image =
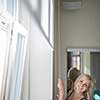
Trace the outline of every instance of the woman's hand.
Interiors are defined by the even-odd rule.
[[[58,79],[58,83],[57,86],[60,91],[63,90],[64,90],[64,82],[60,79]]]
[[[57,83],[58,91],[58,96],[57,94],[58,100],[64,100],[64,82],[60,79],[58,79],[58,85]]]

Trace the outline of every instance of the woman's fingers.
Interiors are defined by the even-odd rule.
[[[58,79],[58,83],[57,86],[59,90],[60,88],[60,90],[64,88],[64,82],[60,79]]]

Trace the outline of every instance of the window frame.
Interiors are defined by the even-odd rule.
[[[8,72],[8,68],[9,54],[9,50],[11,41],[11,37],[12,23],[12,17],[7,13],[1,13],[0,18],[0,28],[2,28],[2,30],[6,31],[7,37],[7,42],[5,56],[6,54],[5,59],[4,63],[5,61],[5,63],[3,67],[4,67],[2,79],[2,87],[1,85],[2,88],[1,89],[2,93],[0,94],[0,98],[3,100],[3,98],[5,94],[5,87],[7,82],[6,77]]]
[[[51,46],[54,47],[54,0],[48,0],[48,14],[47,12],[48,16],[47,14],[48,18],[45,20],[49,23],[47,23],[48,28],[48,32],[47,34],[43,26],[42,21],[39,23],[41,23],[41,25],[46,37],[48,40]],[[41,10],[41,17],[42,15],[45,16],[44,12],[45,14],[45,12]],[[41,3],[42,4],[44,1]],[[42,20],[42,16],[41,19]],[[44,4],[44,6],[45,6],[45,5]]]
[[[7,99],[12,100],[20,100],[21,96],[22,79],[23,78],[24,66],[26,53],[27,45],[28,35],[28,31],[24,28],[25,27],[16,21],[14,21],[13,26],[13,32],[11,45],[10,52],[10,59],[9,63],[10,61],[9,68],[10,66],[12,71],[13,72],[9,73],[11,77],[9,78],[12,78],[7,81],[9,81],[8,84],[9,84],[11,88],[10,91],[11,91],[8,97],[7,98]],[[18,56],[17,54],[21,53],[17,51],[20,50],[16,47],[18,47],[18,36],[19,34],[23,36],[25,39],[24,44],[21,48],[24,50],[22,55],[22,53],[19,55],[21,56],[20,59],[19,59],[18,60]],[[18,66],[17,64],[19,60],[21,60],[22,60],[20,64],[21,64],[21,68],[16,67]]]

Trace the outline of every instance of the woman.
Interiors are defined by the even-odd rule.
[[[67,94],[67,96],[66,100],[92,100],[92,90],[91,92],[92,88],[92,79],[89,75],[85,74],[80,74],[82,75],[78,75],[80,76],[75,80],[74,87],[71,92]],[[62,80],[59,79],[58,84],[59,94],[58,98],[59,96],[58,100],[64,100],[64,85],[62,81]],[[90,96],[87,96],[87,92],[88,94]],[[87,98],[88,97],[90,98]]]

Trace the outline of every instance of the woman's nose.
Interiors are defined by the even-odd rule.
[[[85,83],[82,83],[82,87],[85,86]]]

